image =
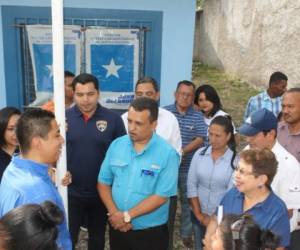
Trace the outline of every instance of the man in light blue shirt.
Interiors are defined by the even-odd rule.
[[[166,250],[168,246],[168,238],[167,225],[169,202],[169,197],[177,194],[177,186],[178,170],[180,158],[175,149],[161,137],[154,133],[157,121],[158,113],[158,105],[156,101],[149,98],[141,97],[134,100],[130,106],[128,114],[128,130],[129,134],[115,140],[108,149],[104,162],[102,164],[98,179],[98,189],[100,196],[107,208],[110,225],[110,250],[120,249],[125,250],[141,249],[145,250],[149,249]]]
[[[260,109],[265,108],[270,111],[277,117],[281,111],[281,104],[282,96],[286,90],[287,86],[288,77],[283,73],[281,72],[274,72],[270,77],[268,89],[254,96],[250,97],[250,98],[247,104],[244,116],[244,121],[254,112]]]
[[[0,216],[2,216],[14,208],[26,204],[41,203],[47,200],[51,201],[58,205],[63,212],[64,210],[62,200],[56,188],[53,184],[48,174],[48,166],[55,163],[59,157],[62,145],[64,141],[60,133],[54,114],[48,111],[37,109],[33,109],[25,112],[21,116],[17,126],[17,138],[19,143],[21,155],[13,157],[11,162],[5,171],[2,178],[0,189]],[[68,230],[67,231],[66,219],[58,228],[59,232],[57,243],[59,249],[71,250],[72,246]]]

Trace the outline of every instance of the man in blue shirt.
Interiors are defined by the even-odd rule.
[[[158,114],[157,125],[155,131],[157,134],[163,138],[181,154],[182,145],[179,124],[176,117],[169,111],[160,107],[159,108]],[[160,95],[158,84],[154,78],[145,76],[138,80],[135,86],[135,98],[143,97],[147,97],[152,99],[158,102]],[[168,221],[169,241],[169,246],[168,250],[173,250],[173,236],[175,219],[176,215],[177,203],[177,196],[170,197],[169,217]],[[126,130],[128,126],[128,111],[122,115],[122,119],[124,123]]]
[[[36,203],[41,203],[47,200],[51,201],[58,205],[63,212],[64,210],[62,200],[56,188],[53,184],[48,174],[48,166],[55,164],[59,157],[61,151],[61,147],[64,142],[53,113],[45,110],[33,109],[25,112],[21,116],[17,126],[17,137],[19,144],[21,155],[14,157],[4,173],[0,188],[0,216],[2,216],[14,208],[25,204]],[[72,246],[68,230],[67,231],[66,219],[58,228],[59,232],[57,241],[58,249],[71,250]]]
[[[191,212],[187,197],[187,177],[190,164],[193,156],[196,150],[203,145],[203,143],[207,134],[207,126],[204,121],[202,113],[194,110],[193,108],[193,104],[195,89],[194,83],[185,80],[178,82],[175,94],[176,101],[175,103],[165,107],[165,108],[173,113],[178,120],[182,141],[182,159],[179,171],[179,187],[181,202],[181,212],[180,235],[186,247],[191,248],[192,240],[191,241],[192,233]]]
[[[101,168],[98,178],[98,190],[102,200],[107,207],[110,225],[110,250],[133,250],[137,249],[146,250],[166,250],[168,247],[168,236],[167,225],[169,205],[169,197],[175,195],[177,190],[177,183],[179,160],[179,155],[172,146],[154,132],[156,127],[158,114],[158,105],[156,101],[149,98],[141,97],[134,100],[130,106],[128,114],[128,129],[129,135],[124,136],[116,140],[111,144]]]
[[[69,187],[68,191],[69,213],[69,226],[72,239],[74,246],[77,242],[80,227],[86,218],[87,220],[87,227],[89,235],[88,244],[88,250],[99,250],[104,249],[104,238],[107,218],[106,214],[107,212],[104,205],[100,199],[96,188],[97,182],[97,178],[102,161],[111,142],[118,137],[124,135],[126,131],[121,117],[109,110],[103,107],[98,103],[99,95],[99,84],[97,78],[89,74],[83,73],[74,78],[72,85],[73,85],[75,106],[66,111],[66,116],[68,125],[68,129],[66,137],[67,143],[67,159],[68,169],[72,174],[72,183]]]
[[[250,97],[250,98],[247,104],[244,116],[244,122],[253,112],[263,108],[265,108],[272,112],[277,117],[281,111],[281,106],[282,96],[286,90],[287,86],[288,77],[283,73],[281,72],[274,72],[270,77],[268,89],[254,96]]]

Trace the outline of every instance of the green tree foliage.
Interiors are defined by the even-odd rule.
[[[197,9],[202,8],[204,1],[205,0],[197,0]]]

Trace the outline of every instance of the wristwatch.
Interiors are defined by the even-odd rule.
[[[131,217],[128,212],[129,211],[126,211],[123,213],[124,217],[124,222],[127,223],[131,222]]]

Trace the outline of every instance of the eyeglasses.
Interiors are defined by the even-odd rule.
[[[255,177],[255,173],[252,172],[248,172],[238,167],[239,168],[235,168],[235,172],[241,175],[242,176],[254,175]]]
[[[181,97],[185,97],[189,98],[193,97],[193,94],[189,93],[181,92],[177,92]]]

